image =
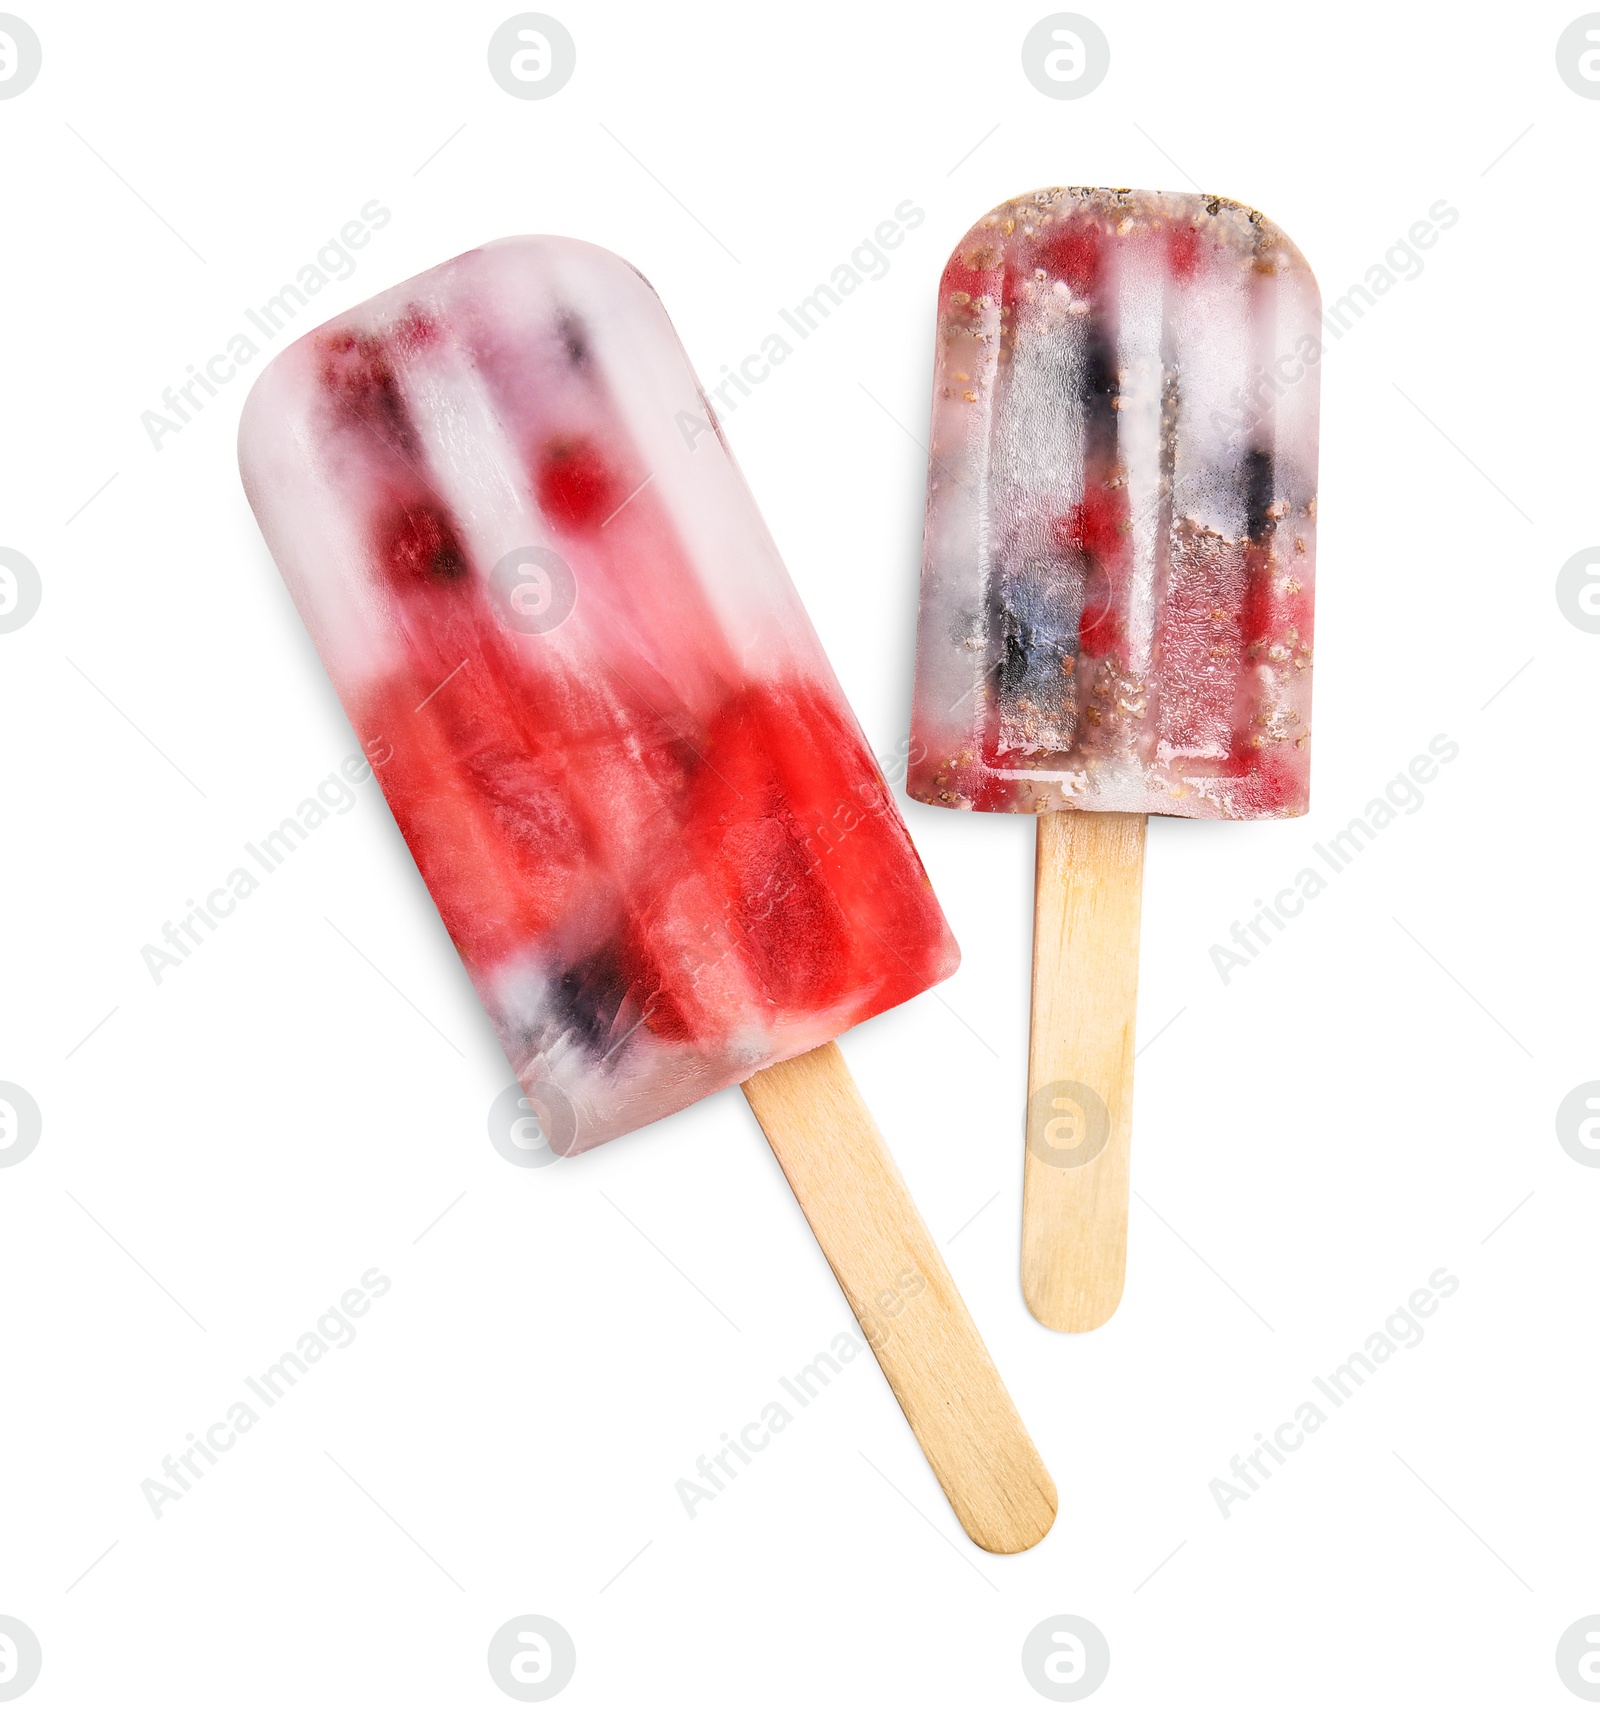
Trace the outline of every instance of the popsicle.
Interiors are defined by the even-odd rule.
[[[1036,898],[1022,1243],[1024,1297],[1038,1320],[1061,1331],[1096,1328],[1114,1312],[1124,1290],[1140,905],[1146,817],[1260,820],[1302,815],[1308,807],[1320,299],[1311,271],[1286,235],[1258,212],[1220,197],[1074,186],[1039,190],[992,209],[956,245],[940,281],[934,397],[908,793],[930,805],[1037,817]]]
[[[611,252],[569,239],[520,237],[467,253],[387,292],[305,336],[268,366],[244,406],[239,459],[249,501],[417,865],[553,1149],[573,1155],[740,1082],[964,1529],[986,1549],[1010,1553],[1038,1541],[1054,1517],[1055,1491],[832,1039],[950,975],[959,954],[909,838],[660,302],[644,278]]]

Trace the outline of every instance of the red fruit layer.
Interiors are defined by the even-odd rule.
[[[572,322],[532,387],[503,365],[483,377],[523,459],[527,492],[578,587],[576,617],[545,635],[508,631],[462,526],[433,482],[403,388],[406,359],[441,335],[419,317],[388,345],[369,334],[326,339],[322,376],[337,435],[365,477],[358,491],[374,574],[388,607],[403,663],[368,682],[351,704],[358,730],[393,753],[378,773],[392,810],[451,936],[492,1008],[500,973],[522,965],[545,974],[545,1016],[532,1024],[539,1046],[578,1042],[601,1058],[653,1038],[725,1055],[733,1043],[748,1052],[776,1025],[820,1014],[847,1024],[917,993],[951,969],[955,949],[869,751],[835,693],[800,674],[755,684],[742,673],[664,506],[589,362],[581,329]]]

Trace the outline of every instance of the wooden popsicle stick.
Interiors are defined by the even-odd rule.
[[[964,1530],[982,1549],[1001,1554],[1026,1550],[1044,1537],[1056,1515],[1057,1492],[835,1044],[830,1043],[755,1074],[741,1086],[817,1239]]]
[[[1125,1278],[1134,1048],[1145,815],[1067,810],[1038,816],[1032,998],[1021,1259],[1023,1295],[1035,1319],[1058,1332],[1087,1332],[1105,1323],[1120,1304]]]

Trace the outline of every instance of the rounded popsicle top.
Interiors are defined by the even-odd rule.
[[[1180,279],[1191,275],[1209,251],[1269,274],[1295,272],[1312,279],[1310,267],[1286,233],[1259,210],[1229,198],[1201,193],[1153,191],[1118,187],[1047,187],[1007,200],[980,218],[955,248],[946,267],[946,282],[959,270],[988,271],[1003,257],[1027,272],[1042,265],[1050,279],[1076,277],[1083,285],[1097,245],[1136,240],[1149,234],[1166,239],[1171,270]],[[946,289],[960,289],[957,279]]]
[[[628,260],[597,244],[557,235],[521,235],[486,243],[393,286],[297,339],[268,364],[246,398],[238,435],[240,473],[250,500],[274,484],[295,483],[298,503],[271,545],[292,590],[305,587],[306,569],[331,551],[359,560],[361,547],[348,539],[347,487],[371,476],[373,446],[415,466],[421,453],[464,480],[475,467],[487,489],[465,508],[527,543],[560,528],[600,527],[648,471],[656,474],[678,529],[699,556],[702,581],[753,660],[782,658],[787,630],[802,611],[665,308],[648,280]],[[325,659],[347,649],[366,664],[379,633],[360,579],[345,579],[341,594],[325,579],[317,616],[306,616]],[[560,413],[602,393],[609,409],[582,435],[562,432]],[[779,590],[748,574],[751,562],[780,571]]]
[[[1294,243],[1260,212],[1221,196],[1099,187],[1038,189],[993,208],[957,243],[940,280],[935,388],[909,793],[936,806],[1035,813],[1070,807],[1236,819],[1301,815],[1308,801],[1320,300],[1312,273]]]

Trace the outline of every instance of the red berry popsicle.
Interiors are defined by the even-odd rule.
[[[657,296],[638,273],[612,253],[569,239],[525,237],[483,247],[405,283],[302,338],[261,375],[243,412],[239,459],[250,504],[356,731],[373,756],[390,808],[553,1148],[572,1155],[740,1082],[963,1525],[985,1548],[1021,1550],[1049,1529],[1055,1492],[832,1041],[839,1033],[948,977],[959,955],[901,820]]]
[[[1022,1265],[1025,1296],[1038,1319],[1060,1330],[1095,1328],[1117,1307],[1124,1277],[1140,889],[1146,815],[1245,820],[1303,815],[1308,805],[1320,297],[1308,266],[1288,238],[1261,214],[1222,197],[1074,187],[1038,191],[994,208],[956,245],[941,282],[909,793],[930,805],[1036,815],[1038,854]]]

